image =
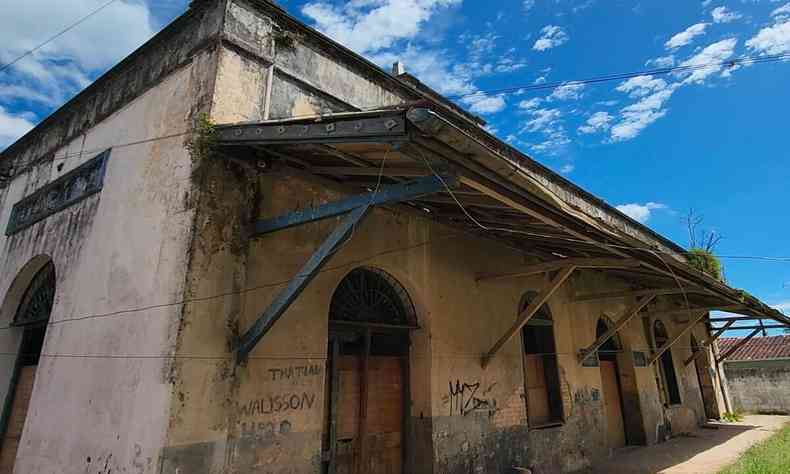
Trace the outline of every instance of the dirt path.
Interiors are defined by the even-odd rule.
[[[747,415],[742,422],[733,424],[715,423],[710,426],[718,429],[702,428],[687,436],[674,438],[664,443],[648,447],[631,447],[620,450],[609,460],[586,472],[590,474],[651,474],[655,473],[668,474],[714,474],[736,460],[740,454],[751,446],[769,437],[790,420],[789,416],[755,415]]]

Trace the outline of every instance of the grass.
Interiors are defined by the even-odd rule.
[[[735,464],[719,472],[719,474],[769,474],[790,473],[790,424],[782,429],[770,438],[748,449],[738,460]]]
[[[723,421],[728,422],[740,422],[743,420],[743,416],[741,413],[736,411],[737,412],[725,412],[721,417]]]

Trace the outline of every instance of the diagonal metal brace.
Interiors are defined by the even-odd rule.
[[[430,176],[405,183],[394,185],[383,186],[375,193],[354,196],[334,202],[297,211],[270,219],[260,220],[255,224],[255,235],[261,235],[315,221],[337,216],[343,214],[361,206],[373,206],[381,204],[411,200],[424,195],[432,194],[446,190],[445,186],[450,187],[456,186],[458,180],[453,176]]]
[[[262,313],[250,329],[241,337],[238,349],[237,358],[238,363],[244,361],[249,353],[289,307],[334,253],[338,246],[347,239],[355,227],[369,211],[371,206],[364,205],[353,210],[345,217],[341,223],[320,246],[298,273],[276,297],[266,310]]]

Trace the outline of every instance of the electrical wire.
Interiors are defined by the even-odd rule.
[[[79,19],[51,37],[7,63],[0,65],[0,72],[4,71],[24,58],[32,54],[82,23],[91,17],[95,15],[118,0],[110,0]]]
[[[681,72],[685,72],[717,67],[727,67],[731,68],[742,65],[749,65],[790,60],[790,52],[776,55],[764,56],[747,56],[730,60],[692,65],[683,65],[664,68],[651,69],[622,73],[609,74],[576,80],[568,80],[539,84],[532,84],[494,89],[483,89],[468,93],[445,96],[451,99],[459,99],[482,94],[503,95],[501,94],[520,93],[552,89],[563,86],[578,85],[587,85],[628,79],[643,76],[658,76]]]

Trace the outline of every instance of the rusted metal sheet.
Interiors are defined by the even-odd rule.
[[[248,124],[219,127],[217,134],[218,143],[226,145],[243,144],[256,144],[260,145],[306,143],[342,143],[352,140],[356,142],[367,141],[407,141],[407,129],[405,116],[401,113],[396,114],[384,114],[373,117],[349,118],[337,118],[315,119],[309,122],[289,122]]]

